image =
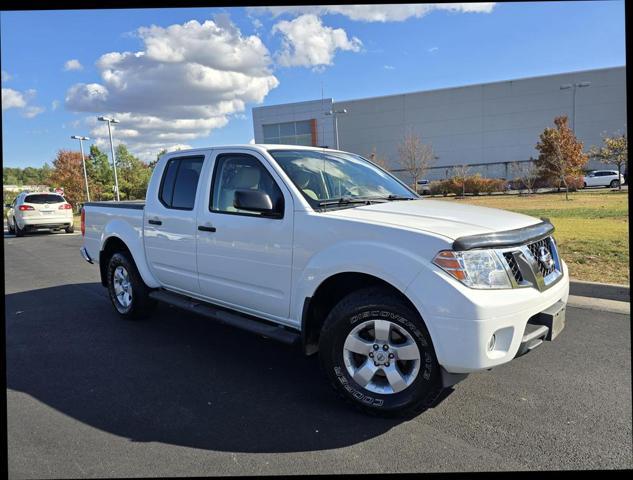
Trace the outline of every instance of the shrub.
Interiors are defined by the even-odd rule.
[[[575,191],[580,189],[583,188],[584,184],[584,180],[583,176],[579,175],[568,175],[564,177],[570,191]]]

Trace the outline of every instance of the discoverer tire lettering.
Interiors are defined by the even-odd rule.
[[[319,346],[319,354],[322,367],[331,384],[341,397],[358,409],[367,413],[383,416],[407,416],[418,413],[426,408],[442,391],[439,368],[428,332],[420,316],[415,312],[398,297],[378,287],[370,287],[352,293],[341,300],[331,311],[325,321],[321,334]],[[403,329],[415,342],[420,353],[419,370],[411,383],[402,390],[385,393],[370,389],[370,384],[363,386],[358,384],[350,374],[344,360],[343,346],[349,333],[373,320],[391,322],[398,330]]]

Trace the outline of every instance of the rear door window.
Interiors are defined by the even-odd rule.
[[[33,194],[31,195],[27,195],[24,200],[25,203],[38,204],[42,204],[61,203],[66,202],[62,196],[55,194]]]
[[[166,165],[161,183],[159,198],[162,204],[168,208],[184,210],[192,210],[194,206],[200,172],[204,161],[204,156],[192,156],[188,157],[171,158]]]

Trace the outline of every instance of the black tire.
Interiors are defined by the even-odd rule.
[[[70,226],[65,228],[65,232],[68,233],[73,233],[74,231],[74,226],[72,225]]]
[[[332,310],[326,318],[319,340],[319,353],[321,366],[330,383],[343,399],[365,413],[388,417],[409,417],[417,414],[429,407],[442,391],[440,370],[428,331],[419,315],[398,298],[382,288],[369,287],[350,294],[341,300]],[[355,327],[372,318],[386,319],[404,329],[414,340],[420,352],[419,370],[413,382],[403,390],[396,393],[381,394],[373,392],[358,384],[353,378],[345,365],[343,346],[348,335]]]
[[[7,220],[8,231],[9,233],[14,234],[15,232],[15,227],[12,227],[10,223]]]
[[[109,258],[107,269],[107,285],[110,298],[115,309],[124,319],[140,319],[149,315],[156,305],[155,301],[149,297],[150,289],[143,281],[133,260],[128,252],[116,252]],[[132,291],[131,302],[126,308],[116,297],[114,285],[114,273],[118,266],[123,267],[128,274]]]
[[[17,238],[18,237],[22,237],[25,235],[26,231],[26,229],[24,229],[20,228],[15,219],[14,217],[15,233]]]
[[[612,180],[610,183],[610,187],[613,188],[618,188],[619,184],[619,181],[617,180]]]
[[[585,181],[583,184],[583,188],[587,188],[587,185]]]

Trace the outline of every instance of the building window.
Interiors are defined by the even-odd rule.
[[[310,120],[291,122],[263,125],[264,144],[286,144],[293,145],[314,146],[316,141],[316,127],[315,129],[316,120]]]

